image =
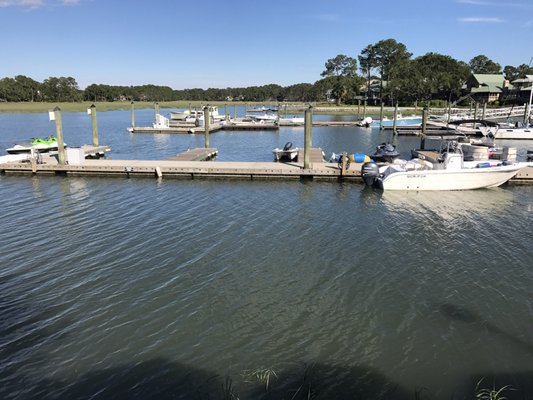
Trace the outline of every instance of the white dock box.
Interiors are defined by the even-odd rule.
[[[80,148],[67,148],[66,151],[66,161],[67,161],[69,165],[79,165],[83,163],[85,159],[84,149]]]

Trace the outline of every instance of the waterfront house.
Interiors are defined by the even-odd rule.
[[[533,88],[533,75],[524,75],[523,77],[515,80],[511,82],[512,86],[509,91],[510,95],[509,97],[514,101],[519,104],[528,103],[531,95],[531,91]]]
[[[500,98],[506,85],[503,74],[473,74],[466,80],[466,89],[468,93],[470,93],[472,98],[479,103],[492,103],[500,100]]]

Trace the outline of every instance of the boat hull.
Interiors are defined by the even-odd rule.
[[[273,152],[276,161],[286,160],[291,161],[296,159],[299,151],[296,147],[295,149],[286,150],[278,149],[274,149]]]
[[[513,128],[507,129],[503,128],[499,128],[495,134],[493,139],[500,139],[505,140],[503,139],[516,140],[533,140],[533,128]]]
[[[395,172],[388,175],[383,178],[379,178],[376,182],[379,187],[384,190],[410,190],[417,191],[468,190],[495,187],[502,185],[518,173],[518,171],[524,167],[523,165],[496,166],[495,167],[452,170],[430,170],[408,171]]]
[[[53,151],[57,151],[58,150],[58,146],[57,145],[53,146],[40,146],[38,145],[34,146],[28,145],[30,146],[15,145],[14,147],[6,149],[7,154],[26,154],[30,153],[32,149],[37,152],[42,153]]]

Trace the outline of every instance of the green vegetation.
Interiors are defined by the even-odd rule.
[[[22,75],[0,79],[0,112],[19,112],[46,111],[50,102],[67,111],[82,111],[88,103],[97,102],[100,110],[128,109],[132,100],[138,105],[159,102],[162,107],[188,107],[189,102],[207,103],[240,102],[256,103],[273,102],[332,102],[338,104],[357,104],[364,100],[369,104],[406,105],[439,101],[450,102],[462,98],[462,86],[470,74],[502,74],[502,67],[483,55],[476,56],[468,63],[456,60],[449,56],[430,52],[414,59],[405,45],[393,39],[386,39],[365,47],[356,58],[341,54],[327,60],[321,79],[313,83],[300,83],[284,87],[274,84],[241,88],[216,88],[175,90],[167,86],[146,85],[138,86],[115,86],[93,83],[83,90],[79,89],[76,80],[71,77],[50,77],[41,83]],[[523,64],[516,67],[508,65],[503,68],[504,77],[510,81],[533,73],[533,67]],[[9,103],[21,103],[11,107]]]

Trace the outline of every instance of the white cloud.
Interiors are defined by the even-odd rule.
[[[44,3],[43,0],[0,0],[0,7],[17,7],[32,8],[36,8],[41,6],[45,4]]]
[[[61,0],[57,1],[57,0],[53,2],[44,0],[0,0],[0,7],[18,7],[22,8],[33,9],[42,7],[46,5],[74,6],[79,4],[81,0]]]
[[[496,1],[474,0],[456,0],[457,3],[476,6],[502,7],[511,8],[531,9],[533,5],[526,3],[521,3],[505,1]]]
[[[494,17],[465,17],[464,18],[460,18],[456,19],[460,22],[465,23],[501,23],[506,22],[500,18]]]

